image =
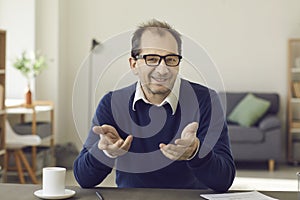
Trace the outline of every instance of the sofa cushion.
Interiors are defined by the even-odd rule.
[[[278,117],[277,117],[273,115],[271,116],[267,116],[263,118],[265,119],[262,119],[258,125],[259,129],[263,131],[267,131],[272,129],[279,128],[281,127],[281,123]]]
[[[47,122],[42,122],[38,121],[40,122],[36,122],[36,131],[37,135],[38,135],[43,139],[51,135],[51,123]],[[13,130],[17,133],[21,135],[25,135],[32,134],[32,122],[27,122],[23,123],[20,123],[16,124],[13,126]]]
[[[226,116],[230,116],[229,115],[237,104],[249,93],[247,92],[220,92],[219,94],[221,99],[225,99],[226,101],[225,108],[226,112]],[[267,112],[267,114],[277,114],[279,109],[279,95],[276,93],[260,93],[255,92],[251,93],[258,97],[269,101],[271,104]]]
[[[235,122],[242,126],[249,127],[255,124],[266,112],[270,106],[270,102],[266,100],[259,98],[256,97],[252,94],[250,93],[240,101],[233,110],[228,117],[228,121]]]
[[[229,125],[228,128],[229,135],[231,143],[259,143],[263,142],[264,138],[264,134],[262,131],[255,127],[251,127],[249,128],[243,127],[236,125]]]

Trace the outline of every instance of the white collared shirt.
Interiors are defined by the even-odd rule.
[[[168,102],[172,109],[172,115],[174,115],[175,114],[178,103],[178,100],[180,91],[181,79],[177,76],[176,81],[175,79],[174,85],[171,92],[170,93],[159,105],[155,105],[159,107],[164,105]],[[135,104],[138,100],[142,99],[145,103],[152,104],[152,103],[147,100],[142,89],[140,81],[138,81],[136,86],[136,90],[132,107],[132,108],[135,112]]]

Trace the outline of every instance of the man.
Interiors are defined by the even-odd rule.
[[[110,172],[115,165],[116,168],[116,182],[119,187],[179,188],[210,189],[217,191],[227,191],[231,185],[235,176],[235,167],[231,153],[226,123],[221,105],[217,94],[213,90],[198,84],[182,79],[178,76],[181,58],[181,39],[180,34],[166,23],[155,20],[151,20],[138,28],[133,34],[131,55],[129,59],[130,67],[134,74],[138,76],[138,82],[128,87],[106,94],[101,100],[97,108],[90,133],[79,156],[74,163],[74,175],[79,184],[84,188],[93,187],[101,183]]]

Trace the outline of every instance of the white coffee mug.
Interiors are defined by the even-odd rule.
[[[44,167],[43,170],[42,181],[43,195],[55,196],[56,195],[63,195],[65,192],[65,182],[66,168],[60,167]]]

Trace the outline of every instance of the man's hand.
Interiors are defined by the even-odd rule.
[[[94,133],[98,134],[100,135],[100,139],[98,143],[98,148],[103,151],[111,157],[115,158],[116,157],[123,155],[128,152],[129,148],[130,148],[133,138],[132,134],[126,137],[125,141],[121,138],[116,130],[113,126],[107,125],[103,125],[101,126],[94,126],[93,129]]]
[[[193,123],[188,124],[184,129],[181,134],[181,138],[175,140],[175,144],[167,144],[167,145],[162,143],[159,145],[161,152],[168,158],[172,160],[187,160],[193,156],[198,147],[200,142],[196,135],[198,127],[198,123],[197,122],[193,122]]]

